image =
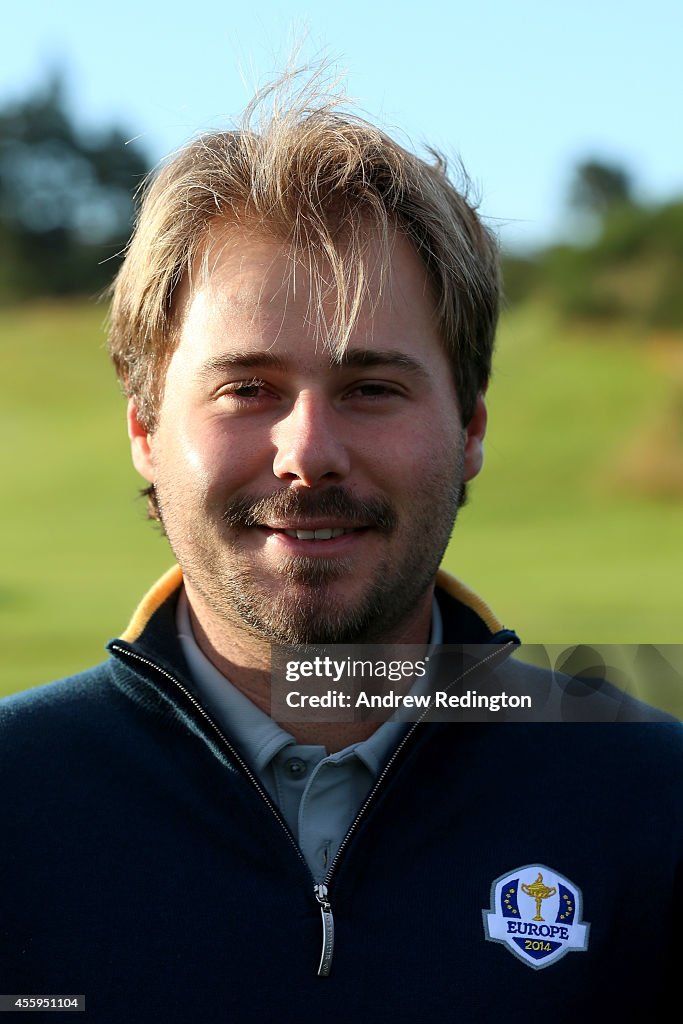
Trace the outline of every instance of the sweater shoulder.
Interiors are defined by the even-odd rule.
[[[29,748],[37,753],[43,747],[51,748],[57,736],[65,737],[92,727],[97,720],[104,720],[111,711],[112,702],[116,700],[115,688],[112,684],[110,660],[76,674],[17,693],[0,700],[0,762],[20,750]]]
[[[21,715],[57,711],[61,707],[67,707],[85,698],[92,697],[96,691],[100,695],[103,689],[110,685],[110,659],[76,674],[29,688],[8,696],[0,700],[0,723],[4,724]]]

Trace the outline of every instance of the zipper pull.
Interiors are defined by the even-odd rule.
[[[315,897],[320,906],[322,921],[322,928],[323,936],[321,957],[317,974],[321,977],[327,977],[330,973],[334,947],[334,921],[330,904],[327,899],[328,893],[326,884],[316,884],[314,888]]]

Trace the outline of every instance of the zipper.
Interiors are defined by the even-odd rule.
[[[328,894],[327,886],[322,883],[315,885],[315,896],[320,906],[322,923],[322,936],[323,936],[321,956],[317,974],[321,977],[327,977],[330,973],[334,947],[334,920],[329,902],[327,898]]]
[[[341,857],[351,839],[401,753],[429,712],[429,707],[425,709],[400,741],[372,787],[342,841],[322,883],[316,881],[296,841],[287,824],[253,772],[232,745],[220,728],[196,698],[177,678],[154,662],[129,648],[113,642],[109,648],[122,656],[145,665],[168,680],[180,691],[217,735],[226,749],[264,801],[284,831],[299,859],[314,882],[314,896],[321,912],[322,937],[321,955],[317,973],[320,978],[329,976],[333,959],[335,930],[333,914],[329,896],[329,888]],[[446,692],[469,673],[494,657],[517,645],[515,641],[511,640],[466,670],[445,688]]]

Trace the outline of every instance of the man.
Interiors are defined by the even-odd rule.
[[[114,293],[110,349],[127,395],[132,457],[179,564],[149,592],[103,666],[4,703],[0,719],[5,830],[0,844],[0,989],[4,992],[83,994],[96,1021],[423,1020],[662,1019],[674,961],[674,886],[680,854],[680,732],[675,724],[648,722],[609,726],[331,720],[274,721],[270,716],[270,644],[407,644],[423,653],[443,645],[474,645],[479,653],[463,672],[494,664],[494,678],[542,690],[548,679],[508,658],[518,640],[468,588],[438,571],[466,485],[481,470],[486,422],[485,400],[498,307],[498,265],[494,239],[439,164],[424,163],[366,123],[309,100],[275,114],[258,133],[248,127],[200,138],[168,164],[149,190]]]

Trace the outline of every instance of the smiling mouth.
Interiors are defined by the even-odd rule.
[[[294,539],[308,541],[331,540],[346,534],[357,533],[365,528],[334,528],[330,527],[313,529],[291,529],[265,526],[265,528],[277,533],[281,533]]]

